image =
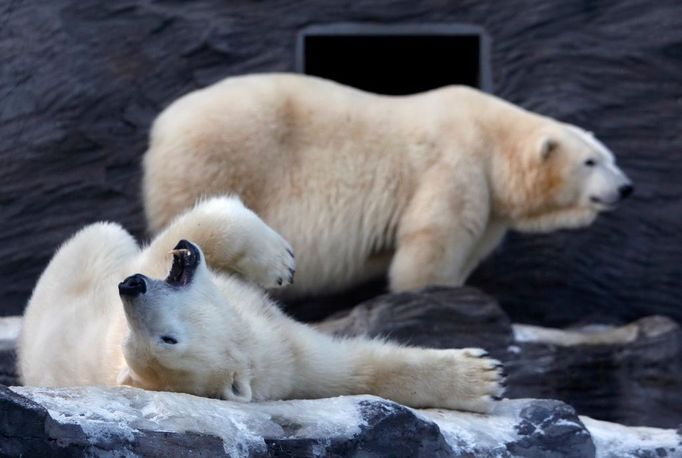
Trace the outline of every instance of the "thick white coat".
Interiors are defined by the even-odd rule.
[[[441,350],[404,347],[377,340],[335,338],[285,316],[262,289],[287,285],[295,263],[289,244],[235,198],[220,197],[206,200],[175,220],[146,247],[140,248],[130,235],[117,224],[101,223],[85,227],[59,249],[37,283],[26,312],[19,342],[19,367],[23,384],[46,386],[100,385],[124,384],[154,390],[176,391],[239,401],[296,398],[311,398],[364,393],[382,396],[415,407],[444,407],[486,412],[492,406],[493,397],[501,394],[499,363],[486,357],[481,349]],[[197,247],[200,261],[189,282],[181,286],[163,280],[171,265],[171,251],[180,239],[188,239]],[[135,296],[118,295],[117,284],[133,273],[144,273],[145,292]]]
[[[391,290],[405,290],[432,284],[461,285],[477,265],[497,246],[508,229],[542,232],[589,225],[600,211],[610,208],[620,199],[619,190],[630,183],[605,147],[584,130],[524,110],[502,100],[467,87],[453,86],[405,97],[390,97],[367,93],[318,78],[283,74],[266,74],[230,78],[176,100],[155,120],[144,162],[144,203],[150,229],[157,234],[178,214],[193,205],[198,198],[229,192],[240,195],[244,202],[292,243],[299,257],[296,283],[285,291],[292,296],[336,291],[388,272]]]

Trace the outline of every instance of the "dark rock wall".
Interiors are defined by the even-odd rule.
[[[682,320],[679,280],[682,276],[682,142],[680,127],[682,112],[682,11],[678,0],[568,1],[563,0],[498,2],[474,0],[373,1],[176,1],[8,0],[0,4],[0,254],[0,314],[20,313],[38,276],[59,243],[84,224],[103,219],[119,221],[139,237],[145,234],[139,196],[140,162],[152,118],[175,97],[226,76],[251,72],[293,70],[296,31],[308,25],[335,22],[430,23],[459,22],[484,26],[492,38],[492,65],[495,93],[521,106],[590,128],[618,154],[622,166],[637,184],[636,196],[619,210],[603,217],[589,230],[530,237],[514,235],[474,276],[473,283],[499,298],[514,320],[560,324],[576,321],[589,315],[611,320],[626,320],[657,312]]]

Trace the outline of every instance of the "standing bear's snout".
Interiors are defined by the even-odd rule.
[[[145,276],[141,274],[135,274],[128,277],[122,282],[118,286],[120,296],[125,296],[133,298],[145,293],[147,290],[147,286]]]
[[[633,194],[634,190],[634,186],[632,183],[628,182],[628,183],[623,185],[619,187],[619,191],[620,199],[622,200],[628,197]]]

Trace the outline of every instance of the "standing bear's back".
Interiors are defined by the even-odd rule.
[[[263,74],[230,78],[187,95],[170,105],[155,121],[144,163],[144,199],[149,228],[155,233],[202,197],[230,193],[236,194],[291,243],[297,254],[296,282],[287,292],[292,296],[336,291],[390,272],[390,283],[393,290],[409,289],[433,283],[460,285],[481,259],[495,247],[511,222],[496,194],[509,194],[496,182],[517,180],[499,173],[525,162],[513,157],[545,127],[562,130],[561,123],[534,114],[468,87],[452,86],[411,96],[396,97],[371,94],[319,78],[285,74]],[[552,211],[551,205],[541,202],[542,211]]]

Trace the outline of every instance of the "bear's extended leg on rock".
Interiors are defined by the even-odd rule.
[[[323,397],[350,394],[370,394],[380,396],[413,407],[434,407],[458,409],[480,412],[488,412],[503,393],[504,377],[501,362],[490,358],[484,350],[476,348],[442,350],[406,347],[382,341],[364,338],[342,339],[331,337],[297,323],[299,330],[289,335],[296,350],[293,388],[288,397]]]

